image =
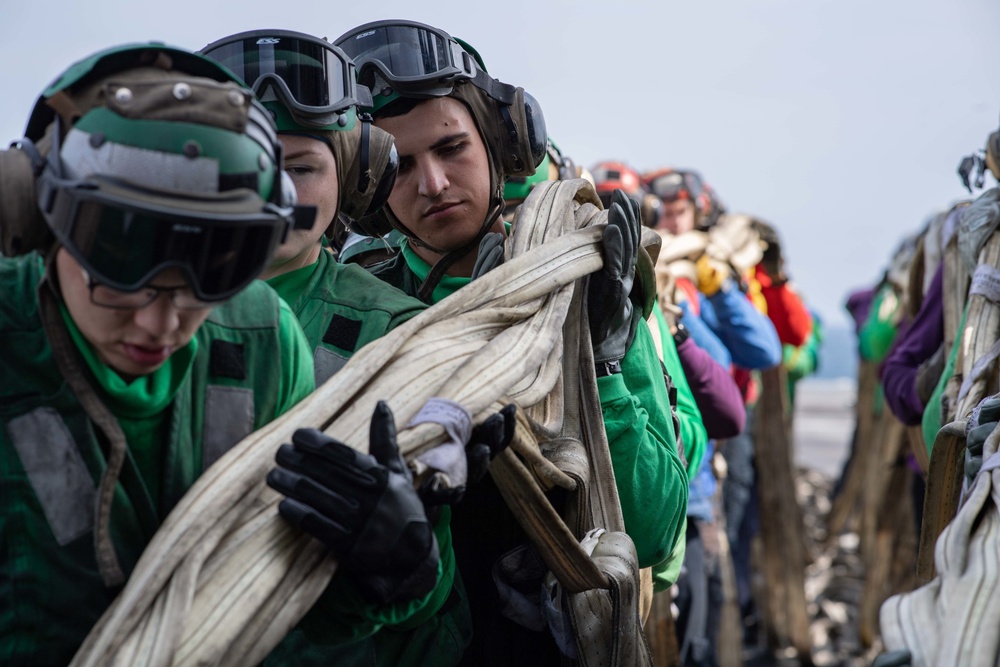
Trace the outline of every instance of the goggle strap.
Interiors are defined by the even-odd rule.
[[[358,192],[363,195],[368,188],[371,179],[370,158],[370,147],[371,117],[364,113],[360,119],[361,123],[360,153],[359,155],[360,167],[358,187]]]
[[[477,67],[475,75],[472,79],[472,83],[485,92],[493,99],[509,106],[513,105],[515,101],[517,88],[509,84],[502,83]]]
[[[57,182],[62,180],[63,172],[60,154],[61,150],[61,143],[62,123],[61,118],[57,115],[54,120],[54,126],[52,134],[52,142],[48,156],[45,161],[41,177],[37,179],[36,184],[37,191],[36,195],[39,207],[44,215],[50,214],[53,209],[58,191]]]

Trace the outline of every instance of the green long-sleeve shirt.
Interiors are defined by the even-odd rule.
[[[654,331],[655,340],[659,342],[658,351],[677,391],[677,413],[680,426],[680,435],[687,461],[687,474],[689,484],[697,474],[707,447],[707,435],[701,414],[683,370],[673,337],[660,306],[655,303],[651,327]],[[687,521],[686,516],[673,549],[668,558],[653,568],[654,591],[658,592],[669,589],[678,579],[686,551],[686,529]]]
[[[0,664],[67,664],[91,627],[118,593],[104,586],[95,557],[94,532],[96,490],[106,466],[106,455],[93,422],[61,375],[40,320],[36,294],[43,272],[39,256],[0,260],[0,464],[0,600]],[[227,303],[214,309],[186,347],[176,351],[157,372],[127,382],[102,364],[83,337],[67,321],[88,381],[122,427],[129,445],[110,511],[111,540],[122,567],[128,574],[165,515],[208,466],[243,437],[273,420],[313,389],[311,359],[292,312],[264,285],[256,282]]]
[[[289,305],[299,321],[310,347],[314,352],[317,386],[342,367],[355,352],[368,343],[379,338],[425,309],[426,305],[375,278],[359,266],[339,264],[330,252],[324,249],[314,264],[268,279],[268,283]]]
[[[687,466],[688,481],[692,480],[697,473],[706,450],[708,438],[703,419],[683,370],[674,340],[660,306],[655,304],[652,315],[656,324],[655,331],[659,338],[658,351],[662,351],[662,361],[677,391],[677,413],[680,426],[679,436],[683,445]]]

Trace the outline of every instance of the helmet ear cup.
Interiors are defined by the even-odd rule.
[[[655,228],[659,219],[662,203],[660,199],[654,195],[647,193],[643,193],[640,209],[641,217],[641,221],[644,226],[651,228]]]
[[[370,117],[360,115],[358,126],[352,132],[332,132],[338,169],[340,173],[340,218],[346,221],[350,231],[368,236],[383,236],[393,228],[383,209],[392,190],[398,170],[398,156],[392,136],[383,130],[372,125]]]
[[[384,208],[376,211],[374,213],[357,218],[350,218],[341,214],[339,217],[346,225],[349,230],[360,235],[377,238],[382,237],[390,233],[394,227],[387,216],[386,209]]]
[[[573,160],[567,156],[564,156],[558,153],[558,180],[562,181],[580,178],[580,171]]]
[[[711,202],[709,196],[702,190],[697,196],[695,200],[697,207],[702,214],[706,215],[710,212],[711,206]]]
[[[988,168],[995,178],[1000,182],[1000,130],[990,134],[987,140],[985,161]]]
[[[456,86],[449,96],[457,98],[467,105],[490,152],[492,162],[500,173],[496,176],[500,182],[511,177],[531,177],[547,154],[547,137],[545,121],[541,108],[536,99],[521,88],[516,88],[491,79],[482,88],[479,82]]]
[[[39,210],[36,193],[36,175],[44,162],[34,145],[28,138],[0,153],[0,251],[7,257],[25,254],[48,246],[52,240],[52,235]]]
[[[513,103],[509,105],[489,98],[484,94],[487,104],[495,109],[499,141],[500,165],[506,177],[531,177],[547,155],[547,138],[545,122],[540,106],[535,98],[518,87],[515,92]]]
[[[399,166],[399,159],[392,135],[377,128],[373,127],[371,137],[373,155],[381,155],[386,154],[386,159],[381,169],[376,174],[376,169],[371,169],[376,182],[364,216],[372,215],[385,205],[395,183]]]
[[[516,152],[520,153],[535,169],[541,163],[547,152],[548,141],[545,121],[540,104],[532,95],[520,89],[522,94],[525,122],[525,130],[518,135],[524,137]]]
[[[387,235],[394,228],[385,215],[385,206],[394,185],[398,170],[398,155],[391,136],[386,133],[382,133],[389,139],[389,158],[384,170],[379,178],[367,209],[364,214],[355,219],[341,214],[340,218],[345,222],[348,229],[352,232],[371,237],[381,237]]]

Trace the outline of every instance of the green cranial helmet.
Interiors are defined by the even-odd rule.
[[[446,96],[459,100],[469,111],[489,155],[491,204],[480,233],[484,235],[503,208],[503,185],[509,177],[530,177],[546,156],[546,139],[544,118],[537,100],[521,88],[502,83],[488,74],[480,56],[471,46],[434,27],[412,21],[387,20],[369,23],[348,32],[333,42],[352,58],[357,66],[359,82],[372,91],[373,101],[369,109],[376,116],[398,113],[391,108],[399,99],[420,100]],[[416,241],[415,235],[403,225],[386,206],[371,222],[381,235],[394,227]],[[468,249],[458,249],[455,253],[465,253]]]
[[[184,274],[198,298],[207,302],[223,300],[241,290],[263,270],[295,221],[312,224],[313,211],[296,211],[292,184],[282,170],[281,151],[270,116],[231,72],[207,58],[176,48],[155,43],[121,46],[94,55],[72,66],[43,92],[34,109],[18,151],[30,157],[35,178],[36,224],[40,217],[55,240],[69,251],[95,281],[121,291],[137,291],[163,270],[172,266]],[[0,213],[0,230],[5,250],[18,245],[21,252],[34,249],[10,240],[32,236],[6,224],[12,218]],[[0,207],[8,209],[6,196]]]
[[[238,33],[218,40],[203,48],[200,53],[223,64],[243,79],[274,118],[278,131],[309,136],[327,143],[335,155],[339,188],[338,211],[351,227],[362,233],[369,232],[360,221],[381,208],[391,191],[398,167],[398,159],[391,135],[371,126],[371,116],[358,114],[358,105],[371,105],[371,95],[367,88],[357,83],[354,63],[342,50],[325,40],[303,33],[273,28]],[[328,235],[334,233],[336,216],[327,224]]]
[[[241,32],[218,40],[203,48],[199,53],[225,66],[246,83],[265,106],[275,112],[278,131],[295,131],[303,127],[331,131],[350,130],[357,119],[357,104],[371,104],[369,89],[357,84],[354,63],[342,50],[326,41],[304,33],[275,29],[266,29]]]
[[[373,100],[371,110],[377,116],[385,106],[400,97],[418,99],[449,96],[459,99],[468,106],[499,173],[497,183],[511,176],[529,177],[545,156],[546,140],[544,119],[537,101],[522,89],[501,82],[489,75],[478,52],[469,45],[432,26],[406,20],[386,20],[365,24],[342,35],[334,43],[353,59],[357,67],[359,82],[372,90]]]

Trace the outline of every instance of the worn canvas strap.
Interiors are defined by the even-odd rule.
[[[503,497],[569,598],[569,610],[577,642],[578,661],[585,665],[652,665],[650,653],[641,629],[638,610],[640,591],[638,563],[633,541],[626,535],[604,426],[583,297],[586,283],[578,280],[563,330],[562,380],[540,412],[561,425],[558,436],[542,445],[547,457],[573,480],[575,489],[564,517],[558,514],[543,493],[538,480],[511,449],[503,451],[489,468]],[[606,529],[591,556],[577,540],[593,528]],[[561,419],[552,419],[551,413],[561,407]],[[515,439],[529,434],[519,427]]]
[[[966,420],[962,419],[943,426],[936,435],[930,458],[926,487],[917,563],[918,579],[925,584],[934,577],[934,546],[944,529],[957,513],[961,488],[964,477],[964,455],[966,436]]]
[[[929,583],[914,591],[889,598],[882,606],[880,614],[881,633],[887,651],[906,650],[912,655],[909,664],[916,666],[958,665],[974,667],[993,667],[1000,656],[1000,633],[996,621],[1000,606],[1000,507],[1000,474],[997,455],[988,456],[996,447],[999,433],[996,429],[984,445],[985,464],[973,483],[966,500],[954,518],[937,540],[934,554],[937,576]]]
[[[61,374],[95,425],[106,437],[109,444],[106,467],[101,479],[97,498],[95,524],[95,551],[98,567],[104,584],[109,588],[120,586],[125,578],[111,539],[110,528],[110,516],[115,487],[121,472],[126,452],[126,440],[120,425],[87,381],[59,309],[55,288],[48,277],[39,284],[38,291],[41,319],[53,353],[53,357]],[[55,267],[50,266],[48,276]]]
[[[588,487],[589,518],[594,527],[605,527],[609,532],[602,535],[592,558],[608,578],[609,588],[605,590],[596,589],[571,596],[570,613],[576,629],[580,662],[588,666],[607,665],[652,665],[652,655],[643,633],[639,616],[640,574],[634,543],[624,530],[624,523],[602,415],[593,360],[593,353],[583,300],[579,298],[572,303],[567,323],[582,322],[577,337],[579,354],[565,354],[565,377],[580,377],[579,398],[582,432],[591,464],[591,478]],[[580,308],[580,317],[574,317],[574,307]]]

